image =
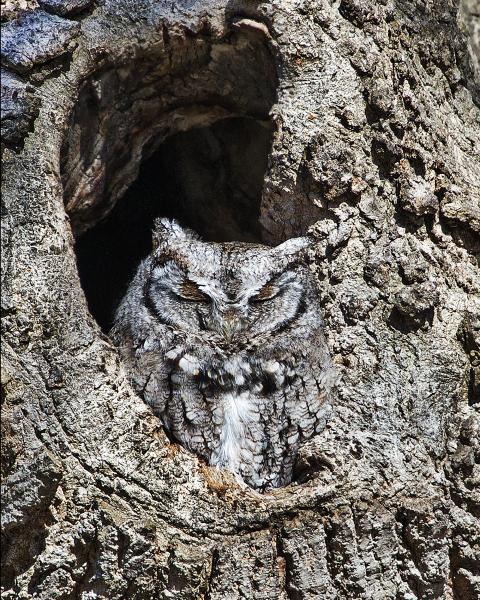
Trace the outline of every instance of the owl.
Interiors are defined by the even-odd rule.
[[[171,438],[212,465],[229,470],[249,486],[260,491],[289,484],[296,456],[299,446],[323,429],[330,410],[335,374],[323,333],[320,302],[313,276],[306,262],[309,240],[305,237],[291,239],[276,247],[234,242],[209,244],[173,220],[156,220],[153,236],[153,251],[141,264],[118,309],[110,336],[119,349],[134,389],[153,409]]]

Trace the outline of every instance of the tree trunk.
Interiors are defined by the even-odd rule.
[[[2,32],[3,235],[3,508],[2,581],[5,598],[346,599],[472,599],[480,597],[479,488],[480,273],[478,263],[480,223],[479,13],[477,0],[381,0],[307,0],[298,2],[106,0],[38,0],[39,7],[20,13],[10,6]],[[333,415],[325,431],[300,451],[294,484],[261,495],[170,442],[150,409],[132,391],[114,348],[92,315],[95,298],[87,294],[90,258],[76,259],[83,241],[108,222],[147,161],[162,151],[184,186],[177,208],[194,223],[204,210],[213,210],[219,222],[208,234],[214,239],[259,239],[272,244],[309,231],[316,239],[315,266],[322,295],[327,342],[341,373]],[[193,199],[185,184],[187,174],[195,191],[205,172],[215,184],[220,172],[229,190]],[[219,162],[200,167],[197,158],[205,138],[221,150]],[[239,222],[240,191],[257,208],[247,220]],[[242,157],[256,156],[251,174],[227,156]],[[134,221],[138,198],[128,213]]]

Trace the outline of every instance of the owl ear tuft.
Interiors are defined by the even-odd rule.
[[[277,259],[287,264],[306,259],[308,250],[313,247],[313,241],[311,238],[304,236],[305,237],[292,238],[275,247],[272,251]]]
[[[152,241],[153,249],[156,250],[161,244],[171,244],[175,241],[189,241],[198,240],[199,236],[191,230],[183,227],[174,219],[160,218],[155,220],[154,227],[152,234]]]

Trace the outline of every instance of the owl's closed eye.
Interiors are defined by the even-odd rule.
[[[178,296],[183,299],[190,302],[209,303],[211,302],[211,298],[206,294],[202,291],[196,283],[192,281],[187,279],[180,286]]]
[[[251,303],[259,303],[267,301],[272,299],[276,297],[279,292],[280,291],[278,287],[269,282],[263,286],[258,292],[249,299]]]

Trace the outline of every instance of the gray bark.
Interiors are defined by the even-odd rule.
[[[480,597],[479,481],[480,275],[478,262],[480,226],[479,13],[477,1],[363,0],[280,2],[104,0],[93,3],[44,1],[41,6],[2,25],[3,105],[3,353],[2,376],[3,450],[3,594],[5,598],[348,599],[472,599]],[[325,431],[301,451],[295,484],[262,495],[240,485],[228,474],[211,468],[168,440],[150,409],[132,392],[114,348],[89,313],[77,273],[74,238],[105,217],[137,176],[140,163],[171,135],[233,116],[247,118],[274,127],[260,210],[261,237],[270,244],[309,230],[316,240],[316,266],[322,293],[328,345],[341,373],[334,415]]]

